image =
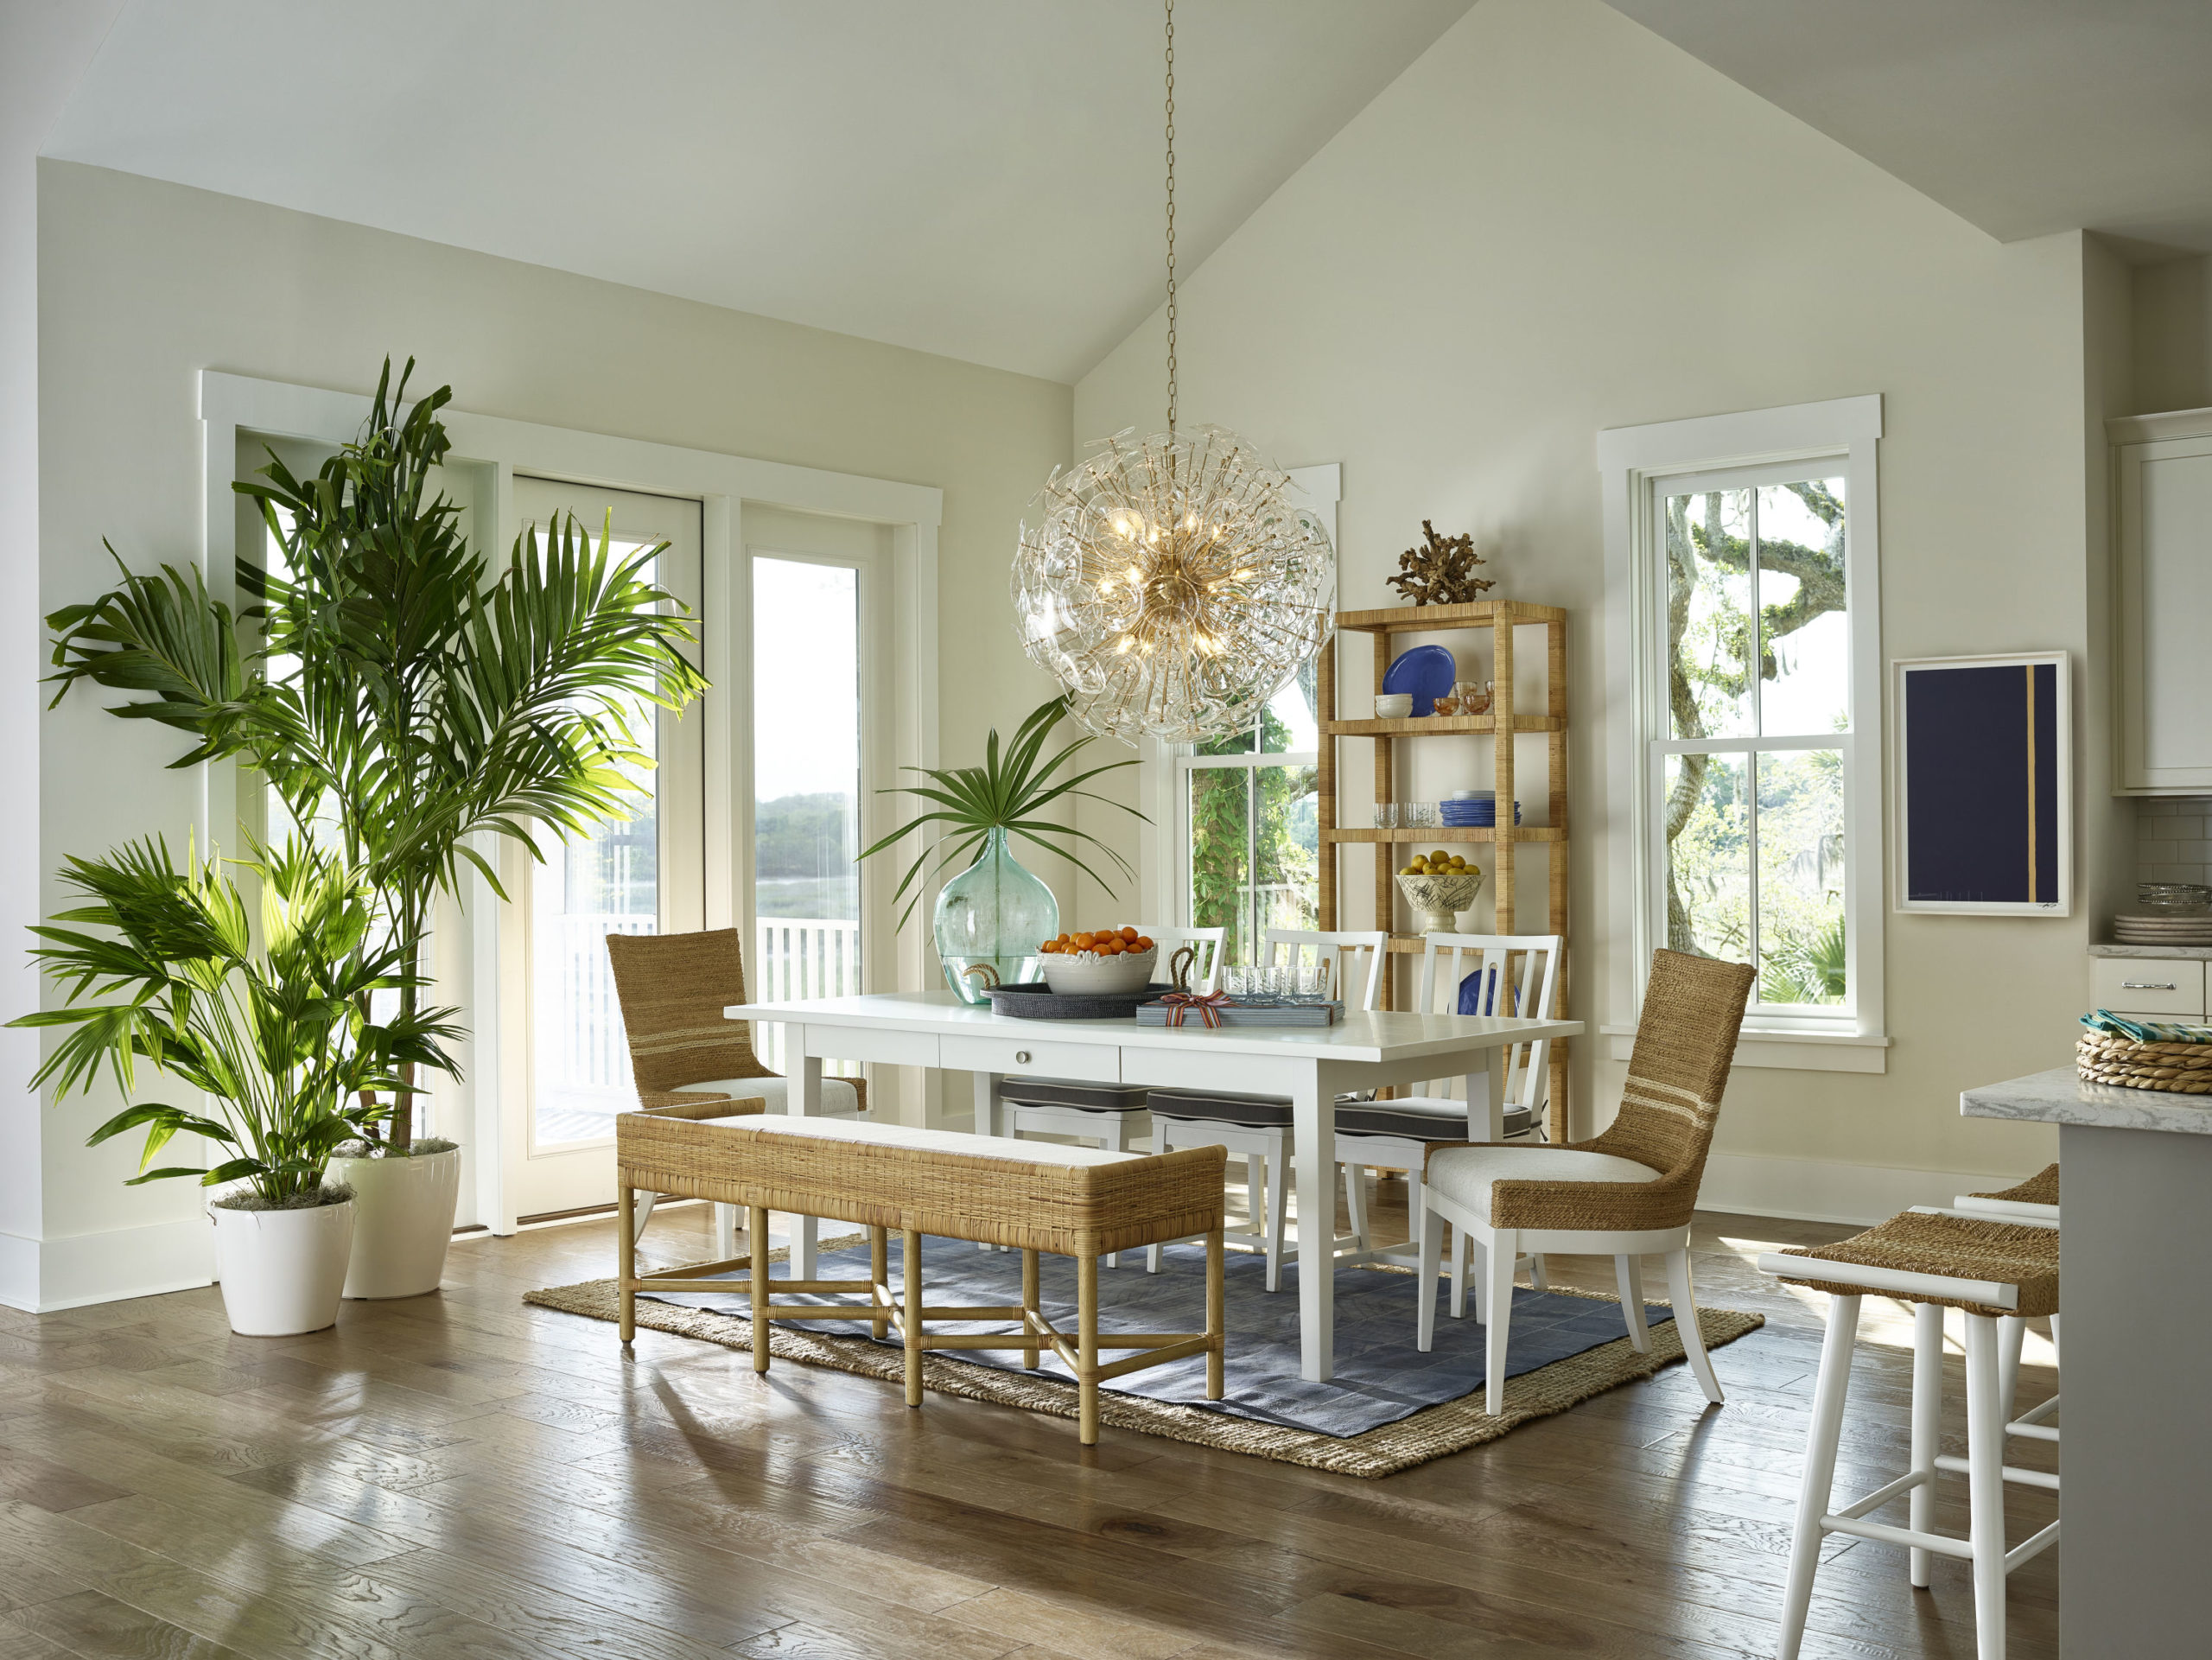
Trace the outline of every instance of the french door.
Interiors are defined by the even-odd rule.
[[[610,1204],[614,1199],[612,1148],[615,1113],[635,1104],[626,1038],[604,942],[607,934],[693,931],[704,926],[704,715],[696,706],[683,718],[642,704],[634,728],[650,734],[656,765],[637,775],[634,816],[565,840],[540,836],[543,864],[523,855],[507,861],[519,949],[524,1025],[522,1089],[505,1091],[504,1173],[513,1215],[524,1220]],[[516,476],[513,499],[516,524],[541,528],[572,512],[594,539],[609,522],[618,554],[664,542],[652,579],[687,606],[695,620],[702,614],[702,510],[700,502]]]

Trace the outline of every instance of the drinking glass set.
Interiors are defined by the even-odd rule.
[[[1220,971],[1220,987],[1238,1004],[1258,1007],[1322,1003],[1330,1001],[1331,964],[1325,963],[1268,966],[1227,964]]]
[[[1409,801],[1376,804],[1376,828],[1386,830],[1435,829],[1440,824],[1440,805],[1436,802]]]

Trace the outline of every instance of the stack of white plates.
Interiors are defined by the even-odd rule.
[[[2212,946],[2212,914],[2169,912],[2143,912],[2116,916],[2113,922],[2114,938],[2120,944],[2180,946]]]

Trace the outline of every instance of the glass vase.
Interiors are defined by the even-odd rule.
[[[974,863],[944,886],[936,902],[932,932],[948,986],[966,1002],[982,1004],[993,975],[975,971],[988,967],[1002,984],[1033,982],[1041,977],[1041,943],[1058,933],[1058,906],[1049,887],[1013,857],[1004,829],[993,829]]]

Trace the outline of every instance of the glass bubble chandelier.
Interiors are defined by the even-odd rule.
[[[1134,743],[1140,736],[1194,742],[1250,728],[1271,696],[1327,643],[1332,627],[1334,549],[1317,517],[1292,500],[1292,481],[1236,435],[1211,425],[1184,434],[1177,426],[1173,0],[1166,0],[1166,103],[1167,431],[1137,441],[1130,429],[1093,445],[1101,452],[1069,470],[1055,467],[1023,523],[1011,583],[1023,649],[1071,693],[1073,715],[1090,730]]]

